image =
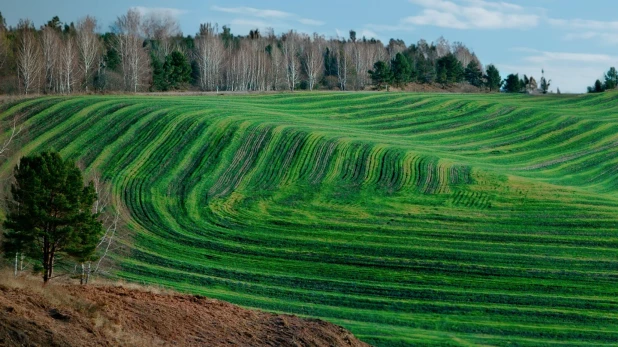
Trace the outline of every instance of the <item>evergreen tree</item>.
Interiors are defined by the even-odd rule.
[[[165,72],[163,68],[163,64],[159,60],[153,52],[151,52],[151,57],[152,79],[152,91],[164,91],[168,90],[168,84],[166,80]]]
[[[497,91],[501,88],[503,83],[500,74],[499,70],[492,64],[488,66],[487,65],[486,73],[484,77],[485,81],[485,84],[489,90],[490,91]]]
[[[182,85],[191,82],[192,69],[191,65],[183,54],[177,50],[165,58],[165,62],[162,64],[153,53],[151,53],[152,77],[152,90],[165,91],[179,89]]]
[[[510,93],[517,93],[521,92],[522,88],[520,79],[518,74],[509,74],[506,79],[505,79],[503,84],[504,86],[503,88],[505,92]]]
[[[420,83],[433,83],[436,77],[436,71],[435,66],[432,60],[426,58],[421,54],[417,60],[417,65],[416,65],[418,73],[418,77],[417,78]]]
[[[410,80],[412,76],[412,69],[410,64],[407,58],[401,53],[397,53],[395,57],[391,63],[393,76],[393,80],[396,85],[401,86],[407,84]]]
[[[591,93],[600,93],[605,91],[605,87],[603,83],[598,79],[597,79],[593,87],[588,87],[588,91]]]
[[[605,82],[604,89],[606,90],[610,90],[615,89],[618,85],[618,73],[615,67],[611,67],[604,77],[605,77]]]
[[[7,29],[6,20],[3,16],[1,12],[0,13],[0,31],[3,31]]]
[[[385,85],[390,84],[393,78],[393,75],[391,70],[386,63],[382,61],[379,61],[374,64],[373,70],[368,71],[372,79],[373,83],[377,89],[381,89]]]
[[[97,197],[92,183],[84,187],[82,174],[72,161],[62,159],[57,152],[44,152],[40,154],[23,157],[14,170],[15,181],[11,188],[12,197],[4,226],[6,230],[2,244],[5,256],[11,257],[19,252],[33,259],[40,259],[44,271],[43,279],[46,284],[52,277],[56,257],[61,254],[80,260],[85,259],[94,252],[103,230],[101,224],[97,219],[97,215],[90,212]]]
[[[481,87],[483,82],[483,74],[479,65],[476,60],[472,60],[466,67],[465,72],[465,77],[466,81],[472,85],[477,87]]]
[[[548,80],[544,77],[542,77],[540,83],[540,88],[543,94],[547,94],[549,90],[549,88],[551,84],[551,80]]]
[[[167,57],[163,66],[164,71],[168,89],[176,89],[180,88],[184,84],[190,82],[192,69],[190,64],[184,54],[178,51],[175,51]]]
[[[439,59],[438,58],[436,69],[437,76],[436,81],[444,86],[450,84],[457,83],[462,81],[464,77],[464,70],[462,65],[459,61],[454,54],[450,53],[445,56]]]

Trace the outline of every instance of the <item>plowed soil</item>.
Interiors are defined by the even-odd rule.
[[[6,285],[0,283],[0,346],[99,346],[103,345],[160,346],[170,345],[187,346],[368,346],[343,328],[321,320],[305,319],[289,315],[280,315],[246,309],[224,302],[197,296],[169,293],[154,292],[146,289],[112,286],[51,285],[43,288],[39,285]]]

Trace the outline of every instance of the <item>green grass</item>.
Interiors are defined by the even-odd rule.
[[[17,152],[0,168],[6,176],[21,154],[53,148],[83,164],[87,171],[96,170],[112,183],[115,203],[126,207],[125,221],[133,236],[130,257],[114,256],[121,268],[116,275],[129,280],[159,284],[228,301],[248,307],[322,318],[347,327],[365,341],[378,345],[612,346],[618,337],[618,93],[589,96],[456,95],[361,93],[262,94],[258,95],[149,97],[127,96],[47,97],[2,105],[2,120],[20,115],[28,129]]]

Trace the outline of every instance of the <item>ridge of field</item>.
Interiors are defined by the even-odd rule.
[[[618,339],[618,130],[618,93],[580,96],[468,95],[385,93],[315,93],[207,96],[106,96],[44,97],[3,104],[2,121],[18,116],[27,128],[28,140],[1,168],[6,176],[22,154],[54,148],[111,181],[116,202],[126,207],[126,223],[134,236],[129,257],[116,255],[120,277],[145,283],[154,283],[255,308],[322,318],[350,329],[360,339],[376,345],[456,345],[585,346],[613,345]]]

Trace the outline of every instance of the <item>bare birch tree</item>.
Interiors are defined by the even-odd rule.
[[[404,41],[400,40],[390,39],[387,48],[388,57],[389,61],[390,61],[394,60],[396,55],[405,51],[407,47],[406,46]]]
[[[290,31],[282,37],[282,50],[284,65],[285,67],[287,84],[290,91],[293,91],[299,79],[300,71],[301,66],[298,57],[298,50],[299,42],[298,34],[294,31]]]
[[[42,30],[41,35],[41,41],[43,64],[43,70],[45,83],[44,90],[47,92],[57,92],[59,88],[59,60],[60,56],[59,52],[61,43],[57,30],[49,26],[45,26]]]
[[[462,42],[454,42],[452,45],[452,52],[455,56],[462,64],[465,68],[471,61],[476,60],[476,56],[472,53],[470,51]]]
[[[338,79],[341,90],[348,90],[348,79],[350,72],[350,66],[351,58],[353,54],[353,49],[352,45],[344,42],[340,45],[339,49],[335,51],[336,53],[338,69]]]
[[[78,21],[77,25],[76,40],[77,46],[79,53],[79,65],[83,79],[83,85],[88,92],[88,88],[92,74],[96,66],[98,66],[101,49],[101,43],[98,34],[96,33],[97,23],[96,19],[90,16],[86,16]]]
[[[9,149],[11,144],[17,136],[22,132],[23,126],[17,127],[18,120],[17,116],[13,118],[12,125],[10,132],[8,136],[0,146],[0,157],[5,158],[7,157],[6,153]],[[24,266],[23,261],[24,263],[24,256],[22,252],[21,257],[19,252],[15,252],[14,273],[15,278],[18,274],[19,270],[23,270]],[[19,264],[21,261],[21,266]]]
[[[104,228],[105,232],[95,247],[95,256],[88,260],[79,264],[81,269],[80,280],[80,284],[85,285],[89,282],[91,275],[100,272],[101,265],[111,250],[111,246],[115,240],[117,235],[120,221],[120,215],[119,211],[111,206],[111,189],[109,185],[103,181],[99,175],[95,174],[92,180],[97,198],[93,206],[92,212],[100,215],[100,220]],[[93,263],[96,263],[93,270]]]
[[[42,66],[42,60],[39,45],[37,41],[35,32],[31,21],[27,20],[20,20],[18,27],[19,38],[18,45],[17,58],[18,76],[22,90],[26,95],[36,90],[40,77]]]
[[[447,40],[442,36],[437,39],[435,44],[437,56],[438,59],[443,57],[451,53],[451,47],[449,41]]]
[[[199,81],[201,90],[210,91],[217,90],[219,87],[221,68],[225,52],[225,48],[222,42],[218,36],[218,26],[209,23],[200,25],[200,31],[195,40],[195,56],[199,69]]]
[[[60,53],[60,90],[62,93],[71,94],[74,90],[74,86],[77,80],[77,69],[78,51],[74,36],[68,35],[62,42]]]
[[[164,11],[151,11],[145,17],[143,23],[144,33],[147,38],[157,42],[157,46],[156,53],[158,53],[158,58],[163,60],[177,48],[173,43],[172,38],[181,34],[180,26],[177,20],[170,12]]]
[[[314,33],[312,41],[310,38],[305,39],[303,53],[304,52],[303,63],[308,79],[309,90],[312,91],[322,75],[324,71],[324,52],[325,42],[324,38]]]
[[[142,29],[142,21],[140,13],[136,9],[131,9],[124,15],[118,17],[114,25],[117,40],[116,44],[120,56],[125,85],[126,90],[136,92],[145,84],[149,74],[150,59],[146,50],[143,46]]]

